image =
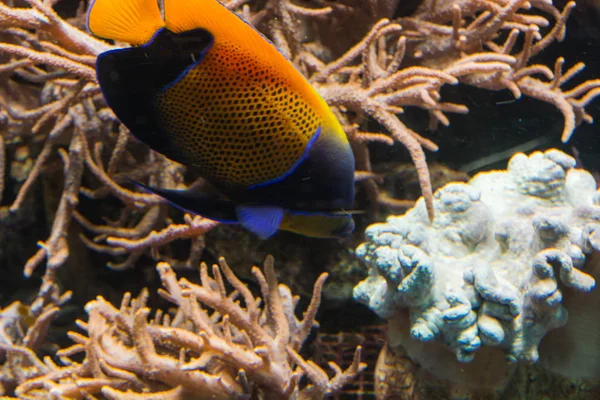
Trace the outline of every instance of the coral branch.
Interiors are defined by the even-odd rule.
[[[32,376],[15,376],[18,385],[14,392],[24,398],[40,398],[44,396],[83,397],[101,394],[109,398],[163,398],[182,399],[190,396],[220,399],[239,399],[259,397],[273,399],[318,399],[336,393],[366,366],[360,362],[360,347],[356,351],[351,365],[344,371],[336,364],[330,363],[335,375],[331,378],[311,361],[307,361],[297,353],[307,336],[307,327],[312,327],[325,276],[321,277],[315,286],[313,299],[303,320],[299,322],[294,316],[295,302],[287,286],[278,284],[274,274],[273,258],[268,256],[262,273],[258,268],[253,271],[262,288],[264,307],[258,307],[260,303],[231,271],[223,258],[213,269],[213,277],[208,276],[208,266],[202,265],[201,284],[194,284],[184,279],[178,281],[171,267],[163,262],[156,265],[165,289],[161,294],[178,308],[173,318],[168,318],[169,314],[156,313],[153,320],[149,320],[150,310],[146,307],[147,293],[143,291],[136,300],[126,294],[118,310],[100,296],[87,304],[88,323],[78,323],[88,336],[72,332],[70,336],[76,344],[57,353],[67,366],[46,367],[29,348],[8,348],[9,354],[19,352],[26,355],[38,371]],[[227,294],[221,274],[237,291]],[[81,364],[70,358],[84,352],[85,360]],[[243,304],[236,300],[236,293],[242,293]],[[56,313],[54,308],[46,313]]]

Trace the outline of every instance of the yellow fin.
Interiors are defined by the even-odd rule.
[[[104,38],[127,42],[133,45],[141,45],[147,43],[157,31],[165,25],[158,6],[157,0],[96,0],[91,4],[88,16],[88,28],[95,35]]]
[[[237,18],[234,14],[216,0],[164,0],[165,18],[167,29],[175,33],[179,33],[198,28],[203,28],[208,30],[214,34],[213,29],[217,27],[221,28],[222,25],[228,26],[227,22],[232,22],[232,17]],[[239,22],[234,20],[233,23]]]

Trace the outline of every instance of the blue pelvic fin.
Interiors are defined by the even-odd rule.
[[[276,233],[282,221],[284,212],[282,208],[273,206],[247,206],[243,205],[236,207],[236,213],[240,224],[246,229],[254,233],[262,239],[266,239]]]

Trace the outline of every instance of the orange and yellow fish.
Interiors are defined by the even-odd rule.
[[[352,209],[354,197],[354,157],[342,127],[327,104],[292,64],[262,35],[216,0],[164,0],[164,19],[156,0],[95,0],[90,7],[88,25],[91,32],[99,37],[127,42],[135,46],[101,53],[96,66],[98,80],[107,104],[136,137],[156,151],[199,172],[224,195],[219,197],[185,191],[147,189],[163,197],[176,206],[211,219],[240,224],[265,239],[280,229],[315,237],[345,237],[354,230],[354,222],[348,210]]]

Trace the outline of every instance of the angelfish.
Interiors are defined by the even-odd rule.
[[[107,104],[136,138],[172,160],[192,168],[209,181],[223,196],[215,196],[187,191],[163,190],[144,187],[178,207],[210,219],[240,224],[262,238],[268,238],[280,229],[315,237],[345,237],[355,229],[351,213],[354,197],[354,156],[342,127],[328,105],[304,77],[263,35],[215,0],[164,0],[164,19],[156,0],[95,0],[90,6],[88,26],[93,35],[129,43],[133,46],[109,51],[98,55],[96,67],[98,81]]]

